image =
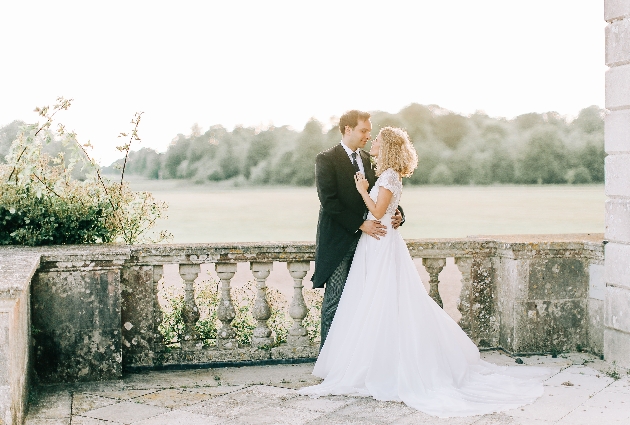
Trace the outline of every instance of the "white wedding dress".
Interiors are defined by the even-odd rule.
[[[391,227],[391,215],[396,211],[402,191],[402,183],[394,169],[387,169],[378,179],[369,195],[375,202],[380,186],[390,190],[393,196],[381,223],[387,226],[387,235],[378,240],[364,234],[360,238],[339,305],[326,340],[314,368],[313,374],[324,379],[321,384],[301,389],[299,393],[313,396],[336,395],[349,395],[370,396],[382,401],[401,401],[411,407],[431,415],[442,417],[477,415],[507,410],[531,403],[543,393],[542,380],[551,372],[547,369],[524,366],[501,367],[482,361],[478,349],[452,318],[429,297],[423,285],[404,241],[399,232]]]

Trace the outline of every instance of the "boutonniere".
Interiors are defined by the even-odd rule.
[[[375,156],[369,155],[370,164],[372,169],[374,169],[376,166],[377,158]]]

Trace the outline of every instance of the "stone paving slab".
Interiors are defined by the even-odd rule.
[[[487,415],[476,421],[473,425],[541,425],[550,425],[554,423],[554,422],[544,420],[540,419],[522,418],[517,418],[513,417],[503,414],[495,414],[491,415]]]
[[[269,408],[281,408],[281,403],[296,398],[302,398],[297,394],[295,390],[268,386],[255,385],[214,399],[191,406],[185,407],[181,407],[180,409],[195,413],[207,415],[215,417],[222,417],[231,420],[256,414],[262,410]],[[288,408],[285,412],[291,412],[296,409]]]
[[[337,396],[332,397],[322,397],[318,398],[302,397],[295,399],[291,399],[287,402],[283,404],[283,407],[289,408],[291,407],[302,410],[308,410],[325,413],[331,413],[357,401],[351,397]]]
[[[173,425],[177,424],[188,425],[212,425],[225,423],[223,418],[216,418],[178,410],[174,410],[164,414],[148,419],[134,423],[134,425]]]
[[[124,425],[123,423],[119,422],[112,421],[108,421],[81,416],[79,415],[75,415],[72,417],[72,421],[71,425]],[[29,423],[31,422],[26,422]]]
[[[126,375],[123,380],[37,387],[34,393],[26,425],[213,425],[264,424],[316,425],[324,424],[465,425],[543,425],[630,424],[630,380],[626,371],[583,353],[565,355],[520,357],[525,364],[555,368],[559,371],[545,381],[545,394],[531,405],[498,414],[460,418],[436,418],[408,407],[402,403],[377,401],[371,398],[343,396],[312,398],[297,394],[295,389],[321,382],[311,374],[313,364],[265,366],[181,371],[164,371]],[[500,365],[515,365],[517,360],[499,351],[481,353],[484,360]]]
[[[621,379],[614,382],[608,387],[607,387],[606,391],[614,391],[624,393],[629,395],[630,397],[630,380],[626,379]]]
[[[576,409],[563,418],[557,424],[566,425],[578,425],[603,424],[607,425],[612,424],[630,424],[630,395],[612,391],[602,391],[588,400],[581,406]],[[605,418],[604,422],[601,418]]]
[[[56,391],[48,389],[40,392],[36,403],[31,404],[29,407],[29,416],[33,415],[35,417],[39,419],[66,419],[70,417],[71,411],[72,395],[70,391],[64,390]]]
[[[615,380],[598,371],[586,366],[570,366],[559,373],[551,377],[545,381],[545,386],[556,386],[581,387],[588,388],[593,394],[600,391],[614,382]]]
[[[543,395],[532,404],[524,406],[518,409],[504,412],[506,416],[525,419],[531,419],[546,420],[555,423],[587,401],[592,396],[592,391],[587,388],[563,387],[547,386]]]
[[[111,399],[118,400],[129,400],[143,396],[147,394],[150,394],[156,391],[155,389],[143,390],[135,390],[131,389],[129,390],[107,391],[109,390],[102,391],[98,391],[98,389],[93,389],[92,394]]]
[[[398,419],[416,412],[417,411],[401,403],[393,402],[378,401],[371,398],[361,398],[355,402],[334,412],[334,416],[344,416],[356,419],[376,421],[378,423],[390,423]]]
[[[470,425],[476,422],[482,417],[478,416],[447,418],[439,418],[420,412],[415,412],[411,414],[400,418],[392,422],[393,425]]]
[[[62,419],[39,418],[29,419],[27,417],[26,423],[29,425],[71,425],[71,420],[69,416],[68,418]]]
[[[214,396],[219,396],[231,393],[245,388],[245,386],[241,385],[235,386],[229,386],[207,387],[203,387],[187,388],[187,391],[200,393],[209,395]]]
[[[185,389],[164,389],[139,397],[134,400],[137,403],[142,403],[172,409],[184,406],[196,404],[208,400],[212,398],[212,396],[202,393],[194,392],[190,392]]]
[[[92,410],[82,413],[82,416],[114,422],[133,423],[159,415],[168,412],[168,409],[146,404],[135,403],[130,401],[126,401]]]
[[[224,424],[229,425],[272,425],[276,424],[289,425],[301,425],[310,424],[315,419],[323,415],[322,413],[313,411],[293,409],[285,409],[274,406],[272,407],[265,407],[247,412],[232,418],[232,419]]]
[[[110,405],[117,403],[115,399],[103,397],[96,395],[85,393],[77,393],[73,395],[72,402],[72,414],[76,415]]]

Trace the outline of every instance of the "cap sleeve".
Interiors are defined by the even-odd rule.
[[[387,189],[393,193],[397,193],[401,185],[400,182],[398,173],[392,168],[389,168],[383,172],[379,179],[379,186],[383,187]]]

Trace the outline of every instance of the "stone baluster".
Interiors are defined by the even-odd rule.
[[[183,316],[184,324],[184,333],[183,340],[180,342],[182,350],[196,350],[203,348],[203,343],[197,330],[196,325],[200,317],[198,306],[196,304],[194,294],[194,281],[198,276],[200,272],[200,264],[179,264],[179,271],[180,275],[184,281],[185,287]]]
[[[266,347],[270,347],[274,342],[274,338],[271,336],[272,332],[266,323],[271,316],[271,311],[266,294],[267,288],[266,281],[273,267],[273,263],[262,263],[252,262],[250,266],[251,271],[257,282],[257,294],[253,309],[253,315],[257,322],[257,327],[253,330],[252,346],[257,348]]]
[[[462,316],[459,322],[460,327],[471,337],[472,329],[472,306],[471,302],[472,290],[472,267],[473,261],[472,257],[455,257],[455,263],[462,275],[461,283],[462,285],[460,294],[458,298],[457,306]]]
[[[221,281],[221,294],[217,311],[217,318],[222,322],[222,326],[217,333],[217,348],[222,349],[233,349],[238,348],[238,343],[236,339],[236,334],[234,330],[231,326],[231,323],[235,317],[236,313],[231,296],[231,280],[237,269],[237,264],[233,263],[217,263],[216,268],[217,274]]]
[[[302,323],[308,312],[303,296],[303,280],[310,268],[310,262],[295,262],[293,263],[288,263],[288,269],[294,281],[294,295],[289,309],[289,313],[294,323],[288,334],[287,339],[289,346],[298,347],[308,346],[310,343],[307,332]]]
[[[161,325],[163,319],[163,315],[161,307],[159,303],[158,292],[159,292],[158,285],[163,276],[163,265],[154,265],[153,268],[153,297],[154,305],[153,303],[154,331],[154,336],[153,340],[154,344],[153,351],[161,351],[161,348],[164,344],[163,336],[159,330],[159,326]]]
[[[440,307],[443,307],[443,303],[438,289],[439,278],[439,274],[446,265],[446,258],[423,258],[422,262],[430,276],[430,289],[429,294]]]

